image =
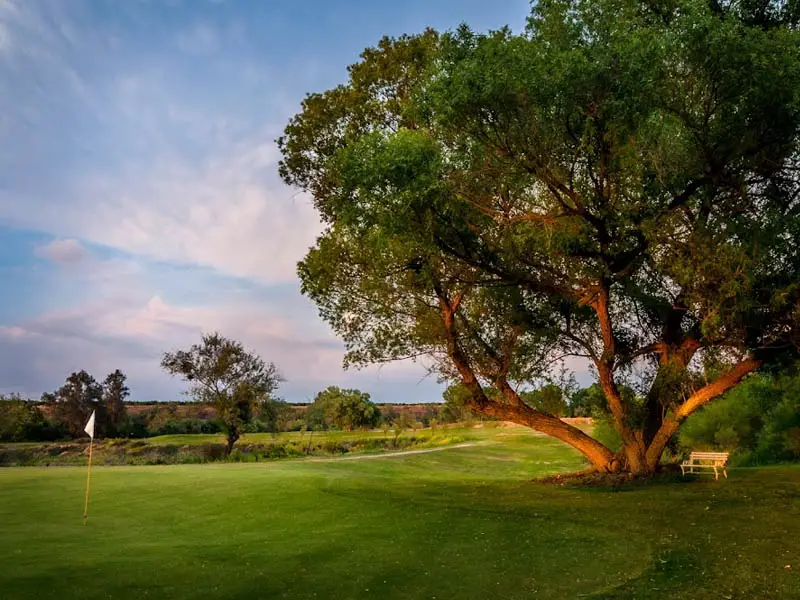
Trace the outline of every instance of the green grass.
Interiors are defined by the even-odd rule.
[[[515,428],[478,431],[484,445],[414,455],[339,461],[288,460],[268,463],[99,468],[93,471],[89,525],[80,525],[86,471],[77,467],[0,469],[0,595],[3,599],[198,598],[306,598],[457,599],[574,598],[639,599],[800,598],[800,467],[732,470],[728,481],[701,480],[684,483],[654,483],[616,491],[600,488],[562,488],[532,483],[530,478],[582,468],[582,458],[558,443]]]
[[[142,439],[102,439],[95,442],[93,448],[93,463],[98,466],[193,464],[223,461],[232,462],[259,462],[313,456],[340,456],[344,454],[371,454],[446,446],[481,439],[491,434],[490,427],[468,427],[463,426],[404,431],[399,434],[381,431],[319,432],[302,434],[298,432],[275,434],[248,434],[238,441],[231,456],[224,456],[225,440],[222,435],[171,435]],[[31,443],[0,443],[0,466],[78,466],[88,464],[89,440]]]

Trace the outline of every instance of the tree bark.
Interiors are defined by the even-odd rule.
[[[622,453],[627,463],[627,467],[631,472],[640,473],[646,468],[645,453],[646,449],[644,443],[642,430],[635,431],[629,422],[629,408],[620,393],[613,376],[614,362],[616,354],[616,341],[613,329],[609,307],[610,298],[607,282],[603,282],[583,301],[594,309],[598,319],[603,343],[603,354],[595,360],[595,365],[598,371],[600,386],[603,391],[616,426],[622,440]]]
[[[655,344],[655,352],[658,356],[658,371],[645,401],[644,426],[643,437],[645,445],[649,447],[663,423],[670,400],[675,398],[680,393],[680,382],[676,380],[677,374],[683,374],[687,366],[701,345],[695,337],[687,336],[672,344],[663,341]],[[665,331],[673,340],[678,339],[679,335]]]
[[[229,430],[227,434],[226,446],[225,453],[226,457],[230,455],[233,449],[235,442],[240,438],[238,431]]]
[[[595,469],[602,472],[614,472],[620,470],[620,465],[614,452],[601,443],[577,428],[556,417],[535,410],[524,404],[514,406],[493,401],[487,398],[485,402],[476,402],[469,404],[472,408],[483,415],[523,425],[560,440],[573,447],[587,457]],[[485,395],[481,390],[480,394]]]

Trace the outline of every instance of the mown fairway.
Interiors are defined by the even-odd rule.
[[[531,478],[582,467],[582,460],[565,446],[519,429],[484,430],[485,445],[408,456],[334,461],[283,461],[274,463],[105,468],[94,470],[89,525],[81,527],[84,468],[21,468],[0,470],[0,595],[3,599],[222,598],[476,598],[800,598],[800,467],[732,470],[730,481],[657,484],[617,491],[596,488],[568,489],[529,483]]]

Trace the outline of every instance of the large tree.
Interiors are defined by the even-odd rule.
[[[172,375],[180,376],[191,385],[189,392],[195,400],[214,405],[227,438],[226,455],[230,454],[236,441],[240,438],[244,425],[251,420],[255,409],[270,399],[271,394],[276,391],[282,379],[274,363],[267,363],[254,353],[247,351],[240,342],[226,338],[217,332],[202,335],[201,343],[192,345],[189,349],[164,353],[161,363],[162,368]]]
[[[575,446],[601,471],[654,472],[667,443],[686,417],[752,373],[796,354],[800,343],[800,204],[798,196],[800,109],[800,35],[793,3],[731,1],[539,0],[521,35],[503,30],[480,36],[465,26],[455,32],[384,39],[349,70],[348,82],[324,93],[309,95],[279,141],[283,180],[310,193],[327,228],[299,266],[303,289],[348,347],[346,365],[427,356],[440,374],[469,388],[471,408],[486,415],[525,424]],[[577,428],[526,404],[516,391],[567,357],[580,357],[592,366],[623,444],[617,454]],[[623,384],[637,385],[644,400],[633,403],[619,392]]]

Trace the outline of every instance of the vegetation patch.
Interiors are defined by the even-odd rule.
[[[371,435],[367,432],[355,432],[345,437],[320,434],[297,437],[284,434],[272,436],[270,441],[253,443],[241,442],[229,456],[223,443],[208,442],[184,443],[182,439],[172,443],[152,443],[148,440],[106,439],[94,444],[93,463],[97,465],[148,465],[208,463],[224,461],[235,462],[256,462],[312,456],[339,456],[347,454],[378,453],[413,449],[430,448],[457,444],[471,438],[469,430],[441,430],[437,432],[427,430],[418,434],[392,435]],[[59,443],[0,444],[0,466],[47,466],[84,464],[88,459],[88,444],[81,442]]]

